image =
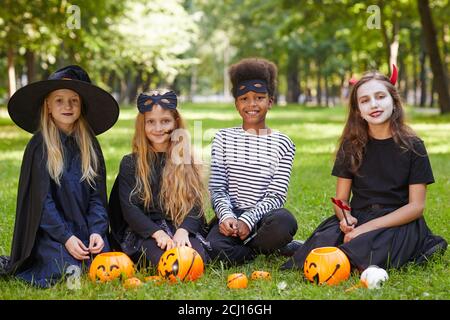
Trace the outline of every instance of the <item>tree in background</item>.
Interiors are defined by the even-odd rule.
[[[81,64],[88,70],[94,81],[112,91],[117,91],[119,100],[127,102],[134,99],[137,90],[159,85],[171,85],[176,77],[196,60],[192,57],[182,57],[185,52],[189,50],[197,35],[196,25],[191,17],[185,12],[183,0],[155,0],[150,2],[142,0],[113,1],[105,0],[78,0],[75,7],[66,1],[52,0],[35,0],[31,6],[29,1],[21,0],[15,1],[7,0],[0,8],[0,35],[0,52],[6,53],[7,82],[9,90],[9,96],[14,92],[16,84],[23,85],[22,74],[28,74],[27,83],[36,79],[35,71],[39,72],[39,78],[45,78],[51,71],[65,64]],[[77,26],[71,27],[74,18],[81,18]],[[16,73],[20,76],[17,82]]]
[[[221,1],[201,0],[126,0],[122,1],[98,0],[74,0],[73,4],[79,8],[80,28],[70,28],[68,23],[73,17],[72,4],[65,0],[35,0],[31,3],[25,0],[3,0],[0,9],[0,69],[0,95],[4,102],[15,86],[46,77],[53,70],[65,64],[76,63],[86,68],[96,83],[113,92],[120,102],[128,103],[135,99],[137,91],[157,86],[170,86],[188,98],[199,95],[229,96],[228,66],[243,57],[260,56],[274,61],[279,66],[279,84],[277,93],[288,102],[333,106],[352,76],[357,78],[366,70],[377,69],[386,74],[390,72],[392,61],[399,65],[399,90],[408,104],[434,106],[437,99],[442,114],[449,111],[448,76],[450,57],[450,29],[448,20],[450,9],[449,0],[402,0],[396,1],[376,0],[371,4],[356,0],[228,0]]]
[[[431,13],[429,2],[428,0],[418,0],[418,8],[420,13],[421,21],[424,33],[425,42],[427,47],[430,58],[430,62],[434,77],[434,84],[439,96],[439,103],[442,113],[450,113],[450,100],[448,79],[446,69],[445,71],[440,54],[437,41],[436,31]]]

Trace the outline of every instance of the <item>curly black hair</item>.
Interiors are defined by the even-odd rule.
[[[273,97],[275,92],[276,84],[277,72],[277,68],[275,64],[265,59],[261,58],[247,58],[242,60],[237,63],[230,66],[228,70],[229,75],[232,83],[232,87],[231,91],[234,98],[237,98],[237,90],[238,84],[242,82],[242,81],[259,79],[257,80],[264,80],[267,84],[269,97]]]

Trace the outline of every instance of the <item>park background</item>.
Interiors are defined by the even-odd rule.
[[[173,88],[181,98],[180,109],[191,130],[193,142],[202,159],[207,176],[211,138],[221,128],[240,125],[240,118],[234,108],[227,71],[228,66],[242,58],[256,56],[272,60],[280,68],[275,107],[268,113],[268,125],[289,135],[297,148],[286,207],[297,217],[299,229],[295,238],[304,240],[322,220],[332,214],[329,198],[334,195],[335,179],[331,175],[334,149],[345,122],[349,80],[358,78],[366,70],[377,69],[388,75],[394,62],[399,68],[398,87],[405,103],[408,122],[426,143],[436,181],[429,187],[425,217],[432,231],[450,240],[450,103],[448,78],[450,65],[450,4],[444,0],[353,1],[237,0],[214,1],[200,0],[128,0],[122,1],[0,0],[0,255],[9,254],[14,226],[17,186],[23,152],[31,135],[19,129],[10,119],[6,109],[7,102],[13,92],[28,83],[44,79],[58,68],[68,64],[79,64],[88,71],[93,82],[113,94],[122,107],[119,120],[113,128],[99,137],[107,163],[108,191],[112,186],[122,156],[130,152],[136,112],[135,100],[138,93],[156,87]],[[315,286],[306,282],[299,271],[277,271],[284,259],[275,256],[259,257],[248,265],[228,269],[217,263],[209,266],[201,279],[193,283],[159,286],[148,284],[138,290],[125,290],[118,282],[96,286],[83,277],[79,289],[71,290],[65,281],[48,290],[39,290],[12,279],[0,279],[0,299],[388,299],[450,299],[450,279],[448,271],[449,252],[423,266],[409,266],[401,270],[389,271],[390,278],[382,290],[359,289],[345,292],[360,279],[357,274],[336,287]],[[226,275],[237,271],[249,274],[258,269],[271,271],[273,280],[269,282],[250,282],[248,289],[235,291],[226,289]],[[209,208],[208,217],[214,215]]]

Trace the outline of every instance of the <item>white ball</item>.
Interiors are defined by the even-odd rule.
[[[360,280],[367,288],[372,289],[380,289],[383,284],[389,278],[387,272],[383,269],[375,265],[372,265],[362,272]]]

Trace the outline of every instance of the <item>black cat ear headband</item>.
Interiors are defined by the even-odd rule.
[[[137,107],[140,113],[144,113],[148,111],[151,111],[154,105],[157,104],[166,109],[176,109],[177,105],[177,95],[172,91],[163,94],[149,95],[142,93],[138,96],[137,103]],[[151,103],[147,103],[150,99]]]

